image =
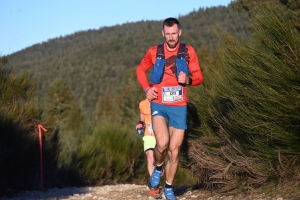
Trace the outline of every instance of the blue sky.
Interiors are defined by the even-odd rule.
[[[195,10],[219,5],[226,6],[234,0],[154,0],[150,1],[144,0],[57,0],[0,0],[0,56],[7,55],[38,43],[42,43],[50,39],[71,34],[78,31],[83,31],[91,29],[97,30],[101,27],[119,25],[129,22],[135,22],[143,20],[162,20],[168,17],[177,17],[180,15],[186,15]]]

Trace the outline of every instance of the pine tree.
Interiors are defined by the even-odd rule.
[[[241,186],[247,187],[260,186],[268,180],[288,180],[297,176],[300,158],[299,150],[300,134],[299,136],[300,112],[299,62],[300,54],[300,36],[296,25],[299,21],[297,13],[280,4],[266,4],[252,14],[252,23],[250,28],[252,36],[249,40],[241,42],[231,36],[219,33],[223,43],[218,53],[219,59],[215,61],[209,80],[211,81],[206,88],[199,88],[192,98],[192,102],[198,110],[193,116],[198,116],[201,124],[197,127],[195,121],[192,128],[199,130],[200,141],[192,142],[190,150],[190,156],[194,164],[192,168],[202,182],[209,187],[213,187],[213,182],[220,181],[219,187],[228,190]]]
[[[85,136],[85,134],[92,134],[87,132],[90,129],[83,130],[79,129],[84,125],[84,118],[81,114],[79,107],[74,99],[73,94],[66,82],[61,78],[57,78],[50,86],[47,99],[47,103],[44,110],[44,116],[47,123],[51,124],[53,130],[58,132],[60,147],[61,151],[59,157],[59,166],[65,165],[69,166],[72,162],[72,156],[75,151],[76,153],[77,146],[80,142]]]

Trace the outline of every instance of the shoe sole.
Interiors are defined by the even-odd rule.
[[[156,186],[152,187],[150,183],[150,179],[149,178],[148,185],[149,189],[151,190],[155,190],[159,189],[159,184]]]
[[[153,187],[152,185],[151,187],[150,180],[151,176],[148,181],[148,186],[150,190],[155,190],[159,189],[159,185],[160,187],[159,183],[158,185]]]
[[[151,190],[150,189],[149,194],[152,195],[160,194],[160,189],[155,189],[157,190]]]

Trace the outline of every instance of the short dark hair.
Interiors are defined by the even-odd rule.
[[[180,24],[178,20],[176,18],[170,17],[171,18],[166,18],[163,23],[163,29],[165,25],[169,27],[174,26],[172,25],[177,24],[179,29],[180,29]]]

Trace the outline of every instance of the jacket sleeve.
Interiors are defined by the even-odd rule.
[[[155,47],[151,47],[146,53],[144,57],[141,61],[136,70],[136,75],[138,80],[140,84],[143,89],[144,90],[148,88],[149,86],[148,80],[147,78],[147,74],[146,74],[150,67],[152,67],[154,64],[152,60],[152,58],[153,52],[157,52],[156,51]]]
[[[189,46],[188,45],[187,58],[189,70],[191,72],[191,76],[189,77],[193,80],[192,81],[191,85],[194,86],[199,85],[203,82],[203,78],[200,66],[197,55],[193,47]]]

